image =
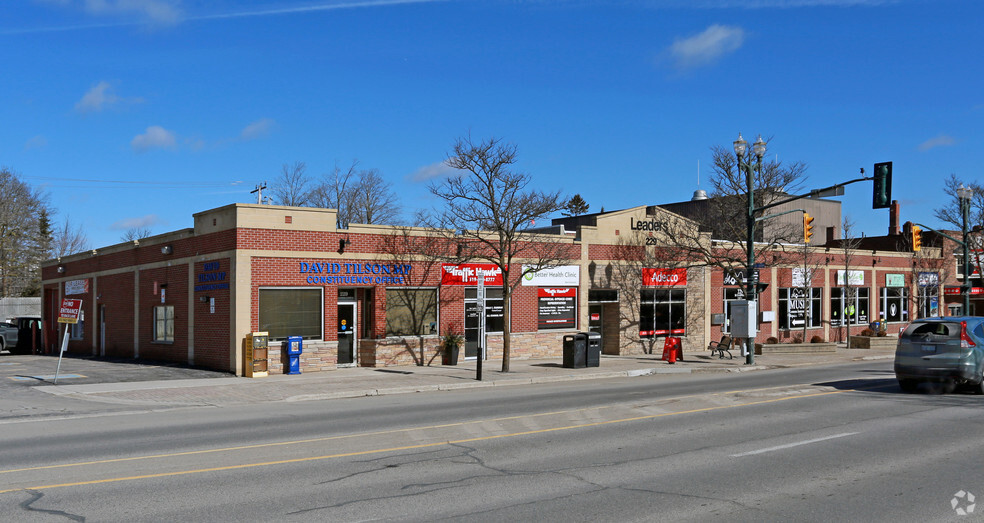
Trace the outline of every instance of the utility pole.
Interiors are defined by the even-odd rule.
[[[266,182],[265,181],[260,184],[256,185],[254,190],[250,192],[250,194],[257,193],[257,204],[263,204],[262,195],[262,191],[267,188]]]

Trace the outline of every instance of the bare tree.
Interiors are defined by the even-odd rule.
[[[358,223],[371,224],[393,224],[399,219],[400,209],[397,196],[392,189],[392,184],[384,180],[377,168],[359,171],[356,185],[352,189],[349,199],[351,221]]]
[[[122,236],[121,234],[121,241],[125,242],[129,242],[135,240],[139,240],[151,236],[152,232],[149,228],[145,227],[133,227],[126,230]]]
[[[388,315],[395,310],[399,321],[387,322],[387,336],[415,337],[417,344],[416,350],[408,345],[406,351],[418,366],[429,364],[440,352],[435,352],[431,359],[427,358],[425,335],[440,334],[441,326],[437,325],[439,307],[446,303],[432,282],[440,280],[442,262],[447,260],[439,254],[449,252],[450,245],[444,236],[433,231],[407,226],[397,226],[392,233],[382,239],[382,251],[394,266],[413,267],[401,275],[403,285],[394,285],[386,288],[386,303]],[[426,223],[426,218],[419,214],[414,223]]]
[[[559,193],[545,193],[527,188],[531,180],[530,175],[512,170],[517,160],[517,147],[494,137],[476,143],[470,136],[457,139],[444,162],[450,167],[463,171],[464,175],[447,178],[430,186],[430,192],[446,205],[439,215],[439,222],[445,230],[457,231],[464,257],[496,264],[502,270],[504,314],[503,351],[502,372],[509,372],[511,339],[510,314],[510,298],[514,287],[520,284],[523,275],[556,265],[572,257],[568,250],[570,243],[565,244],[552,237],[540,237],[522,232],[528,225],[562,209],[565,202],[560,197]],[[512,269],[516,262],[526,263],[526,269],[517,274]]]
[[[304,206],[309,204],[311,197],[311,192],[308,188],[310,181],[305,173],[306,167],[306,163],[298,161],[292,164],[283,164],[281,174],[271,188],[273,202],[277,205],[296,206]]]
[[[685,216],[701,224],[699,230],[688,226],[674,226],[666,231],[673,248],[685,259],[701,260],[704,265],[719,267],[728,273],[746,265],[747,227],[748,208],[746,175],[739,167],[735,153],[722,146],[711,146],[713,173],[710,178],[711,198],[695,212]],[[786,165],[777,159],[763,158],[761,167],[753,172],[754,203],[757,208],[777,202],[800,190],[806,176],[807,166],[799,161]],[[801,230],[792,226],[781,226],[764,219],[755,225],[756,256],[761,257],[768,253],[784,250],[784,245],[801,237]],[[702,241],[702,235],[709,231],[714,242]]]
[[[965,182],[952,173],[944,182],[944,193],[950,197],[944,205],[934,210],[934,218],[961,230],[963,222],[957,190],[962,186],[968,187],[973,190],[968,227],[984,226],[984,187],[976,182]]]
[[[844,266],[843,272],[844,276],[843,282],[838,284],[842,287],[840,304],[844,307],[838,311],[831,310],[831,319],[836,315],[840,316],[839,326],[846,328],[846,334],[842,337],[850,348],[850,328],[857,320],[853,319],[859,311],[856,310],[855,304],[858,300],[858,291],[856,286],[852,285],[851,279],[852,267],[856,257],[856,253],[863,239],[854,236],[855,223],[846,215],[842,222],[843,239],[839,242]],[[869,296],[869,304],[866,313],[870,315],[871,296]]]
[[[90,249],[90,243],[82,228],[81,224],[73,225],[70,217],[66,216],[62,226],[61,226],[54,232],[52,254],[56,257],[60,257],[81,252]]]
[[[19,296],[36,281],[40,263],[46,254],[42,245],[36,241],[39,233],[38,224],[45,209],[45,196],[22,181],[12,170],[0,167],[0,297]]]
[[[356,168],[358,164],[358,160],[353,160],[351,164],[347,169],[343,169],[336,163],[331,171],[323,176],[321,181],[311,192],[310,205],[321,208],[336,209],[338,223],[347,225],[353,221],[351,196],[353,181],[357,176]]]

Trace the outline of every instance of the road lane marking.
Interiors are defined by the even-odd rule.
[[[706,407],[676,412],[670,412],[542,429],[516,432],[404,446],[373,449],[326,455],[234,465],[159,473],[135,476],[120,477],[7,489],[0,489],[0,494],[30,490],[38,490],[121,482],[196,474],[318,461],[375,454],[462,444],[547,433],[655,419],[672,416],[716,411],[739,407],[762,405],[788,400],[809,398],[841,394],[848,390],[836,390],[823,392],[763,400],[733,405]],[[154,457],[158,458],[211,452],[209,451],[196,451],[192,452],[159,455]],[[69,464],[18,470],[37,470],[67,466],[78,466],[83,464]],[[135,457],[91,463],[109,463],[139,459]],[[467,423],[439,425],[435,427],[462,425]],[[400,432],[408,429],[400,429],[386,432]],[[529,416],[517,416],[509,419],[515,419]],[[283,442],[276,445],[285,445],[291,442]],[[354,437],[354,435],[336,437]],[[16,472],[12,470],[2,472]]]
[[[816,443],[825,441],[859,434],[859,432],[850,432],[848,433],[844,433],[797,442],[760,449],[732,455],[730,456],[736,458],[765,453]]]

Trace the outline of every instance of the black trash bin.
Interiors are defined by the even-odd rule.
[[[587,332],[582,334],[586,335],[586,367],[600,367],[601,343],[601,334],[596,332]]]
[[[582,333],[577,333],[563,336],[563,368],[582,368],[586,366],[586,354],[587,336]]]

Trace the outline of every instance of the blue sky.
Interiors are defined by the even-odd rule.
[[[933,210],[946,202],[941,182],[951,174],[975,182],[984,159],[984,94],[979,54],[984,48],[984,3],[968,0],[636,0],[614,1],[571,0],[401,1],[7,0],[0,5],[0,62],[5,73],[0,90],[0,163],[46,191],[62,219],[82,224],[93,248],[118,243],[127,227],[146,227],[156,234],[192,226],[192,213],[236,202],[255,202],[254,186],[275,180],[283,164],[303,161],[314,178],[358,158],[361,166],[380,169],[407,209],[432,205],[426,187],[457,136],[500,137],[519,146],[519,169],[529,173],[538,188],[582,195],[594,211],[688,200],[697,186],[707,189],[711,145],[730,145],[740,131],[751,143],[759,133],[771,139],[768,155],[809,164],[807,190],[847,180],[880,161],[894,161],[893,197],[902,203],[902,219],[934,225]],[[871,210],[871,183],[849,185],[842,210],[869,236],[886,233],[887,210]]]

